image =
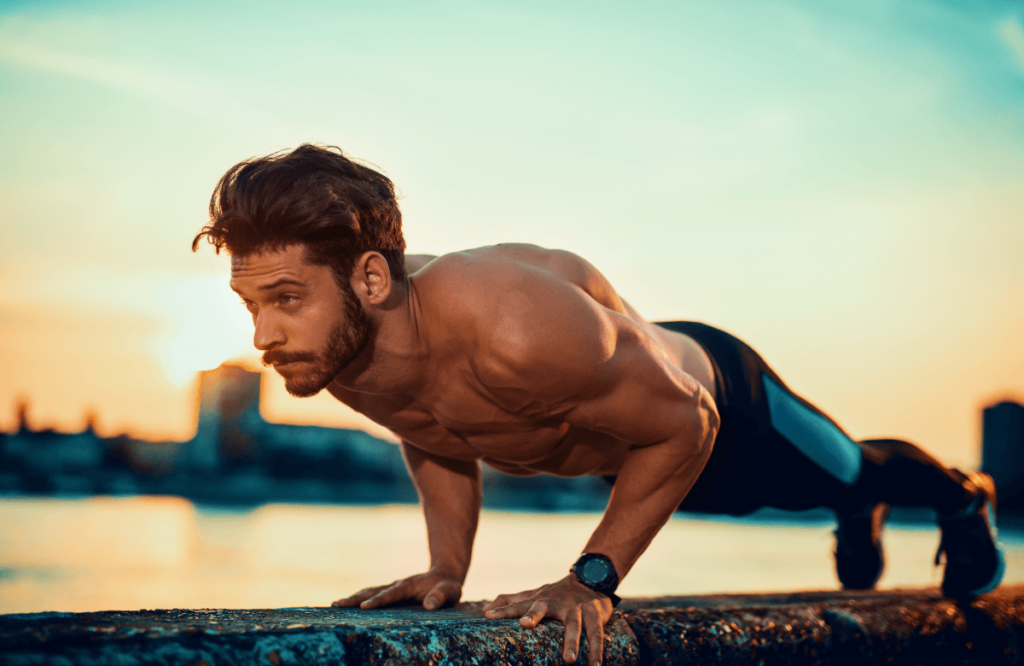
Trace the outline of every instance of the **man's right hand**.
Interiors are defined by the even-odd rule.
[[[335,601],[330,605],[337,607],[351,607],[358,606],[364,609],[371,609],[411,599],[421,602],[425,609],[432,610],[439,608],[446,603],[455,604],[461,599],[462,583],[458,579],[438,573],[428,572],[401,579],[389,585],[366,588],[346,598]]]

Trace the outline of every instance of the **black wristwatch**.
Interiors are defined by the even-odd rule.
[[[622,600],[614,594],[619,582],[619,578],[614,566],[610,559],[602,554],[594,553],[583,553],[570,570],[581,584],[597,592],[604,594],[610,598],[615,607]]]

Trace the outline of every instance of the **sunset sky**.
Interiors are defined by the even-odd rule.
[[[32,425],[76,432],[93,409],[103,435],[126,431],[151,439],[188,439],[194,430],[194,372],[253,354],[249,316],[227,286],[227,260],[189,249],[219,175],[242,159],[311,141],[334,144],[381,167],[399,185],[409,251],[437,253],[510,240],[574,250],[599,267],[627,299],[650,319],[698,319],[726,329],[754,345],[792,388],[831,414],[857,437],[899,435],[917,441],[953,464],[977,464],[981,407],[1001,398],[1024,398],[1024,4],[1007,0],[587,2],[294,2],[290,3],[0,0],[0,429],[13,429],[15,400],[30,400]],[[353,424],[351,414],[326,398],[292,400],[272,378],[264,414],[275,421]]]

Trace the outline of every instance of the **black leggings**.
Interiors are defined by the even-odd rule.
[[[702,346],[711,358],[717,387],[716,401],[722,422],[708,464],[678,510],[683,511],[743,515],[764,507],[803,510],[825,506],[841,511],[854,510],[882,501],[897,506],[927,506],[946,514],[962,509],[967,495],[962,474],[948,469],[917,446],[900,440],[880,439],[845,444],[860,449],[859,471],[845,481],[815,461],[777,430],[770,413],[765,380],[771,380],[808,411],[824,419],[846,437],[841,428],[823,412],[792,392],[752,348],[729,334],[698,322],[658,322],[661,327],[685,334]]]

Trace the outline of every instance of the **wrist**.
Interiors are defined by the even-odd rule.
[[[599,553],[587,552],[582,555],[571,568],[570,572],[580,584],[598,593],[606,596],[612,600],[613,606],[617,606],[620,600],[615,594],[619,581],[619,577],[614,565],[608,557]]]
[[[430,566],[428,573],[457,581],[461,586],[464,582],[467,572],[466,568],[448,563],[437,563]]]

